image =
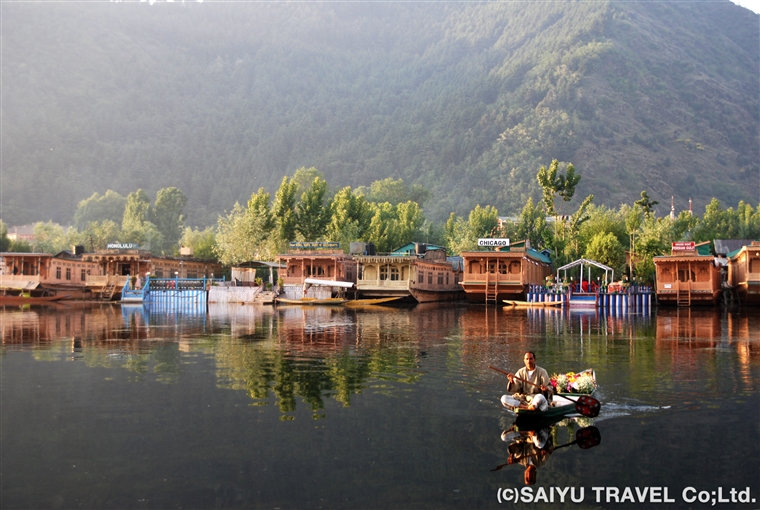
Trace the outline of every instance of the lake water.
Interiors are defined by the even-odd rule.
[[[649,315],[604,316],[548,310],[503,309],[465,304],[363,309],[209,305],[208,311],[149,311],[137,306],[77,305],[2,310],[0,504],[4,508],[163,508],[513,508],[551,508],[711,508],[760,508],[760,310],[662,309]],[[516,371],[526,350],[535,351],[539,365],[553,373],[595,368],[603,410],[597,418],[570,418],[548,428],[554,450],[542,458],[533,486],[524,484],[524,465],[507,463],[509,440],[528,433],[499,404],[505,380],[488,365]],[[596,442],[567,444],[589,429],[599,433]]]

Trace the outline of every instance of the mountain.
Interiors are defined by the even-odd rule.
[[[539,197],[535,173],[554,159],[573,163],[583,178],[567,211],[587,194],[612,207],[635,201],[643,189],[663,205],[673,196],[680,211],[692,197],[697,212],[714,196],[727,205],[760,200],[760,26],[758,15],[730,2],[568,2],[356,3],[2,3],[2,179],[0,214],[7,225],[48,220],[70,223],[78,201],[111,188],[120,193],[177,186],[188,196],[189,225],[207,225],[262,186],[274,192],[283,178],[302,166],[319,168],[333,188],[365,185],[388,176],[423,185],[432,193],[424,207],[428,218],[441,220],[452,210],[462,215],[478,204],[496,206],[502,215],[519,211],[529,196]]]

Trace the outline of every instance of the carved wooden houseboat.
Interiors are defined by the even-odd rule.
[[[336,296],[336,294],[345,295],[347,291],[345,286],[313,285],[306,283],[306,279],[315,279],[324,282],[329,281],[356,284],[357,278],[357,263],[351,256],[344,253],[340,248],[339,243],[329,242],[302,242],[291,243],[289,253],[276,256],[276,261],[284,265],[285,269],[280,271],[280,277],[283,283],[280,293],[281,297],[288,300],[311,299],[328,299]]]
[[[659,304],[667,305],[688,306],[701,304],[706,305],[714,305],[720,297],[722,292],[722,281],[721,270],[710,250],[709,242],[698,243],[690,242],[677,242],[672,244],[671,256],[657,256],[652,258],[656,268],[656,293]]]
[[[459,283],[462,273],[462,263],[459,257],[447,257],[443,247],[418,243],[411,243],[391,253],[383,255],[371,254],[354,256],[358,264],[357,290],[360,298],[367,299],[389,297],[400,297],[402,301],[422,303],[432,302],[464,300],[464,293]]]
[[[728,282],[731,287],[737,294],[741,304],[760,304],[760,242],[754,240],[750,245],[744,246],[740,249],[732,253],[728,254]]]
[[[471,251],[462,253],[464,268],[463,278],[461,284],[469,301],[480,303],[500,303],[504,300],[524,300],[531,285],[544,285],[547,276],[552,274],[551,259],[545,254],[529,247],[529,243],[524,241],[502,248],[498,251]]]

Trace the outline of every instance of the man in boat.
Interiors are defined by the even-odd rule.
[[[510,406],[514,404],[514,399],[518,400],[521,406],[525,406],[527,409],[544,411],[548,410],[552,395],[550,378],[546,370],[540,367],[536,366],[536,360],[535,353],[531,351],[527,351],[524,355],[524,359],[525,367],[519,369],[516,374],[511,373],[507,374],[507,392],[513,393],[511,400],[507,395],[503,395],[501,399],[503,405]]]

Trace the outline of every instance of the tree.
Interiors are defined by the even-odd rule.
[[[48,222],[39,222],[35,224],[33,230],[35,238],[33,244],[35,252],[55,254],[68,248],[63,227],[50,221]]]
[[[153,222],[163,237],[163,245],[154,247],[154,249],[159,249],[164,253],[168,253],[177,245],[183,230],[183,217],[182,212],[187,202],[187,198],[182,191],[175,187],[161,189],[157,193],[155,202],[152,212]]]
[[[215,252],[221,264],[230,265],[255,260],[270,260],[274,258],[277,246],[273,230],[274,223],[268,208],[268,201],[269,195],[262,188],[249,200],[247,209],[236,203],[231,212],[226,216],[219,217],[217,227]]]
[[[558,195],[566,202],[571,200],[574,194],[575,189],[581,178],[581,175],[576,176],[574,166],[570,163],[567,164],[565,174],[558,173],[558,168],[559,162],[555,159],[551,163],[548,169],[542,166],[539,170],[537,177],[538,182],[542,189],[543,201],[548,216],[557,216],[555,205],[555,197]]]
[[[350,187],[345,187],[336,193],[330,205],[330,221],[327,226],[326,232],[328,240],[341,242],[345,250],[348,244],[353,241],[365,239],[374,213],[372,206],[364,197],[355,195]]]
[[[297,194],[299,186],[297,182],[284,175],[280,186],[275,195],[275,200],[272,208],[272,212],[276,222],[280,246],[284,249],[284,244],[295,239],[297,222],[296,211]]]
[[[492,206],[481,207],[478,203],[474,209],[470,211],[468,220],[471,234],[475,239],[482,237],[491,237],[494,233],[498,225],[498,212],[496,208]]]
[[[323,239],[329,219],[329,204],[325,205],[325,198],[327,190],[327,182],[323,179],[316,177],[309,188],[301,195],[301,199],[296,208],[296,216],[297,220],[296,231],[300,234],[302,239],[306,241],[315,241]]]
[[[623,246],[615,235],[610,232],[598,232],[592,239],[588,245],[585,252],[585,257],[606,265],[612,268],[617,272],[621,272],[625,264],[625,251]]]
[[[0,252],[7,252],[11,242],[7,235],[7,227],[5,223],[0,220]]]
[[[211,226],[203,230],[195,229],[188,227],[184,229],[180,242],[182,246],[191,247],[195,257],[208,260],[216,258],[215,245],[216,247],[215,234],[214,230]]]
[[[654,206],[658,204],[658,201],[652,201],[648,195],[648,194],[645,190],[641,192],[641,198],[634,203],[638,206],[643,210],[645,217],[651,217],[654,212]]]
[[[147,194],[144,190],[140,189],[135,192],[129,194],[126,201],[126,204],[122,220],[122,230],[126,232],[141,229],[144,223],[150,220],[151,216],[151,211],[150,200]]]
[[[528,240],[533,247],[538,248],[545,244],[544,235],[548,233],[546,218],[545,212],[538,206],[534,205],[533,199],[529,197],[521,212],[519,220],[515,226],[515,232],[516,240]]]
[[[90,222],[110,220],[114,222],[120,223],[123,218],[127,199],[114,191],[108,190],[103,196],[95,193],[88,199],[80,201],[75,212],[73,224],[79,230],[85,229]]]
[[[79,234],[81,241],[85,248],[91,252],[106,248],[108,243],[120,240],[121,236],[121,230],[118,224],[111,220],[105,220],[101,222],[95,221],[89,222],[86,229]]]

